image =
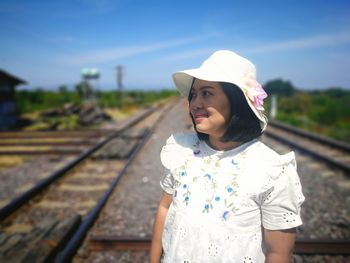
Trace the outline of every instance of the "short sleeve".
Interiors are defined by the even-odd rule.
[[[166,144],[162,148],[160,155],[161,162],[164,167],[164,173],[163,177],[160,182],[160,185],[164,191],[172,195],[174,191],[174,187],[176,179],[174,177],[176,174],[176,169],[184,165],[186,161],[191,157],[193,152],[190,146],[196,138],[192,135],[194,134],[177,133],[172,135],[167,139]]]
[[[302,224],[300,213],[301,206],[305,199],[303,195],[299,177],[297,173],[295,157],[293,151],[287,154],[278,156],[277,160],[273,163],[271,168],[268,173],[268,178],[259,197],[261,207],[263,227],[270,230],[281,230],[296,227]]]
[[[172,174],[169,169],[164,169],[164,175],[160,182],[160,185],[163,190],[167,193],[169,194],[173,194],[174,192],[174,176],[173,178]]]

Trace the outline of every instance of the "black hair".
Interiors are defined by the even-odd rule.
[[[250,107],[247,102],[244,94],[242,90],[234,84],[225,82],[218,82],[228,99],[230,104],[230,110],[231,118],[227,129],[221,139],[222,142],[236,141],[245,143],[262,135],[262,131],[259,120]],[[199,132],[195,129],[197,134],[200,140],[209,141],[209,135],[204,133]],[[188,96],[188,101],[190,102],[192,98],[192,93],[190,92]],[[191,114],[190,115],[194,127],[196,127],[195,122]],[[192,82],[191,89],[195,80],[195,77]]]

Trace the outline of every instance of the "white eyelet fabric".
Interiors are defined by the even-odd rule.
[[[281,230],[296,227],[302,224],[300,216],[300,208],[304,200],[300,182],[296,169],[295,157],[293,152],[281,156],[258,140],[253,140],[228,151],[215,151],[204,142],[199,140],[195,133],[178,133],[169,137],[161,152],[161,161],[166,171],[160,183],[163,190],[174,197],[166,218],[162,238],[163,252],[162,263],[190,262],[210,263],[217,262],[264,262],[265,258],[262,236],[262,227],[271,230]]]

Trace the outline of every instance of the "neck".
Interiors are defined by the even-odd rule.
[[[209,136],[209,142],[208,142],[211,147],[216,150],[220,151],[224,151],[231,150],[237,147],[242,144],[242,142],[232,141],[226,142],[222,142],[220,141],[220,137],[217,137]]]

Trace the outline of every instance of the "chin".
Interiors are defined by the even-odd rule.
[[[209,135],[208,131],[204,129],[199,129],[201,128],[196,127],[196,131],[204,134],[208,134]]]

